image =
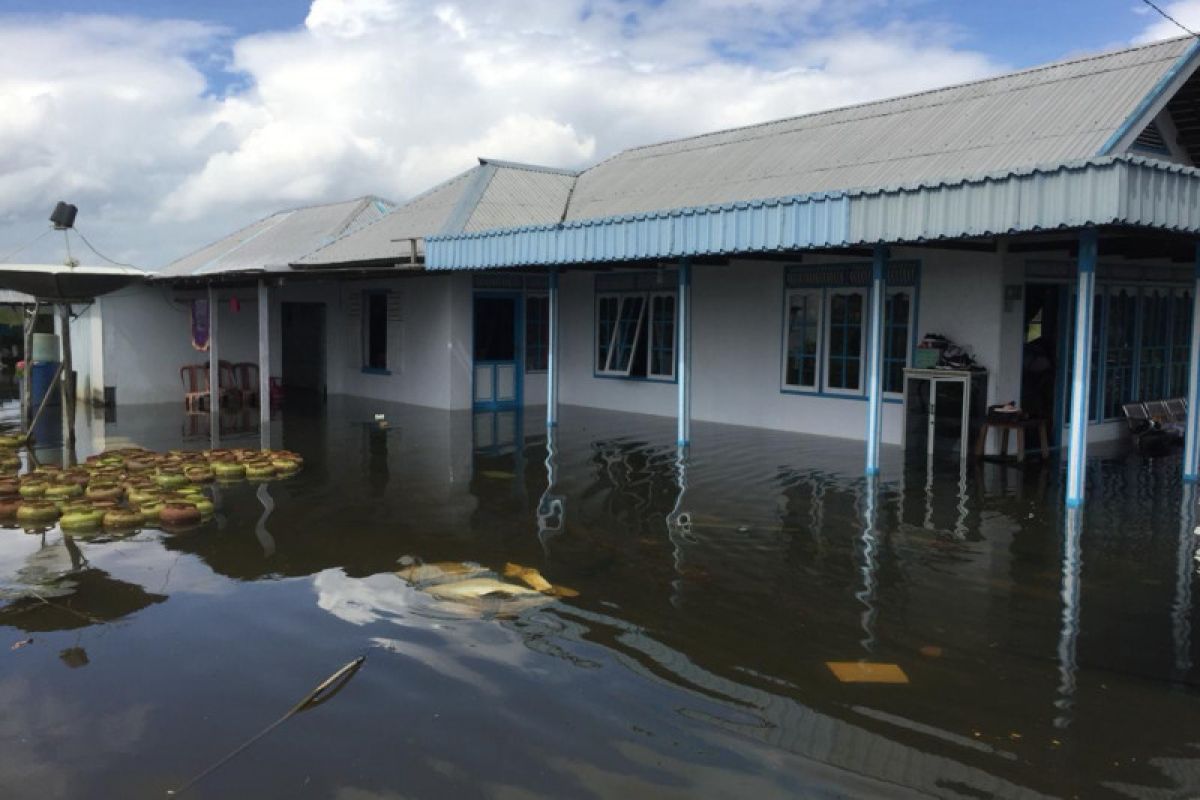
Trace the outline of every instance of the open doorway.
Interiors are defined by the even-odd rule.
[[[1020,406],[1032,417],[1048,420],[1053,442],[1056,446],[1060,443],[1065,400],[1061,378],[1065,364],[1065,327],[1068,297],[1067,287],[1060,284],[1030,283],[1025,288],[1022,377]]]
[[[282,380],[287,396],[306,396],[324,399],[326,392],[325,363],[325,307],[323,303],[285,302],[281,304],[282,356]]]

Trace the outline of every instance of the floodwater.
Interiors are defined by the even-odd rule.
[[[1200,794],[1200,698],[1197,681],[1195,491],[1180,484],[1178,456],[1151,462],[1131,455],[1096,459],[1090,467],[1091,495],[1082,517],[1068,519],[1061,506],[1062,471],[1056,465],[902,465],[893,447],[877,486],[861,478],[861,444],[698,423],[689,454],[676,453],[672,420],[565,407],[549,450],[541,417],[440,412],[334,397],[327,406],[288,410],[272,424],[272,444],[304,453],[306,469],[290,480],[218,490],[216,520],[185,536],[150,530],[110,542],[0,529],[0,797],[155,798],[182,787],[275,721],[336,669],[365,653],[363,668],[323,703],[295,715],[187,789],[185,797],[385,799],[463,797],[1185,797]],[[508,562],[532,568],[578,596],[458,604],[398,575],[406,566],[462,561],[501,573]],[[129,442],[154,449],[207,446],[208,422],[171,407],[120,407],[112,420],[80,420],[78,456]],[[901,683],[841,682],[828,662],[848,662],[848,678],[872,663]],[[252,412],[225,420],[227,446],[256,444]]]

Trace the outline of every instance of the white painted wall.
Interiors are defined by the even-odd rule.
[[[782,393],[784,264],[741,260],[729,266],[697,266],[693,268],[692,401],[693,419],[858,439],[865,435],[866,404],[864,400]],[[997,255],[896,248],[892,258],[921,261],[921,280],[916,321],[916,333],[938,332],[969,348],[981,364],[993,371],[1001,361],[1002,276]],[[560,388],[562,403],[669,416],[676,414],[677,386],[672,383],[594,377],[594,273],[575,272],[562,276],[562,337],[563,370]],[[884,409],[883,441],[898,445],[902,434],[902,405],[888,402]],[[804,264],[844,262],[847,258],[806,256]],[[989,400],[997,395],[991,386]]]

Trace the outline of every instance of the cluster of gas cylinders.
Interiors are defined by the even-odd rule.
[[[215,511],[210,484],[270,480],[291,476],[303,468],[302,456],[286,450],[220,449],[199,451],[171,450],[164,454],[140,448],[113,449],[90,457],[77,467],[37,466],[21,475],[22,461],[6,439],[9,448],[0,450],[0,524],[14,522],[29,530],[47,529],[57,524],[65,533],[128,532],[144,527],[156,527],[169,531],[189,530],[205,522]]]

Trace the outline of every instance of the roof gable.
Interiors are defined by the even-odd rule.
[[[349,201],[305,207],[275,213],[173,262],[158,273],[158,277],[189,277],[233,272],[285,270],[289,263],[336,237],[358,229],[381,217],[394,206],[391,202],[372,196]]]
[[[423,254],[425,236],[476,231],[490,228],[553,223],[560,220],[575,179],[575,172],[481,159],[481,163],[399,206],[376,222],[348,234],[297,260],[295,265],[302,267],[363,263],[393,263],[410,258],[411,240],[415,240],[417,253]]]

